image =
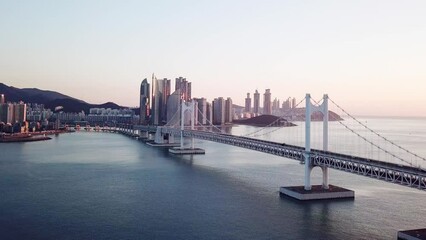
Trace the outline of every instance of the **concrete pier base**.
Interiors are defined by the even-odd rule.
[[[147,141],[146,144],[150,146],[157,147],[175,147],[180,146],[180,143],[156,143],[153,141]]]
[[[300,186],[280,187],[280,195],[287,196],[299,200],[304,201],[311,200],[334,199],[353,199],[355,196],[354,191],[336,186],[332,185],[329,185],[329,189],[323,189],[321,185],[312,185],[312,190],[304,190],[304,186]]]
[[[205,154],[205,150],[200,148],[189,148],[176,147],[169,149],[169,152],[178,155],[188,155],[201,154]]]
[[[398,231],[397,238],[399,240],[426,240],[426,228],[424,229],[419,229],[402,231]]]

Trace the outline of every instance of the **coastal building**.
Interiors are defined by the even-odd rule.
[[[18,123],[22,123],[26,121],[27,111],[27,105],[21,101],[22,102],[16,103],[0,103],[0,122],[13,124]]]
[[[247,97],[245,99],[245,107],[244,111],[246,112],[250,112],[251,110],[251,102],[250,93],[247,93]]]
[[[85,115],[84,112],[76,113],[61,113],[63,112],[58,113],[58,118],[63,122],[72,122],[85,120],[90,124],[97,124],[101,125],[113,123],[133,123],[137,122],[134,110],[126,108],[122,109],[100,108],[91,108],[88,115]]]
[[[272,114],[275,115],[279,115],[280,113],[280,100],[276,98],[275,98],[272,103]]]
[[[175,79],[175,90],[181,89],[180,90],[182,99],[185,101],[190,101],[191,99],[191,82],[189,82],[185,79],[187,78],[180,77]]]
[[[180,125],[181,113],[180,109],[181,101],[181,94],[180,89],[178,89],[172,93],[169,97],[167,101],[167,123],[171,126],[178,126]]]
[[[49,118],[53,115],[53,112],[49,109],[45,109],[43,104],[30,103],[28,104],[27,105],[27,121],[32,122],[39,122]]]
[[[208,125],[212,124],[213,122],[213,108],[211,103],[207,102],[206,105],[206,120]]]
[[[193,100],[196,100],[198,104],[198,112],[197,110],[198,118],[198,123],[202,125],[206,125],[207,123],[207,100],[204,98],[197,98]]]
[[[147,79],[145,78],[142,82],[140,88],[140,118],[139,123],[142,124],[147,124],[149,120],[150,112],[150,84],[149,84]]]
[[[0,122],[7,123],[8,113],[8,104],[2,103],[0,103]]]
[[[161,125],[166,123],[167,117],[167,100],[170,95],[171,80],[165,78],[163,79],[157,79],[153,73],[152,78],[152,99],[151,106],[152,104],[151,111],[151,123],[154,125]]]
[[[282,106],[283,111],[286,111],[290,109],[291,107],[291,103],[290,99],[292,98],[288,98],[288,99],[285,100],[287,101],[283,101]]]
[[[214,99],[212,104],[213,106],[213,124],[216,125],[223,125],[225,122],[225,101],[223,97],[219,97]]]
[[[254,94],[254,96],[253,111],[256,115],[260,113],[259,109],[260,101],[260,95],[257,89]]]
[[[232,123],[234,114],[233,108],[232,99],[228,97],[225,102],[225,123]]]
[[[270,115],[272,114],[271,97],[271,94],[270,89],[266,89],[264,95],[263,113],[263,114]]]

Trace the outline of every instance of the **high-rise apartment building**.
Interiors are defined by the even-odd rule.
[[[212,104],[213,106],[213,124],[216,125],[223,125],[225,122],[225,101],[223,97],[219,97],[214,99]]]
[[[181,93],[181,96],[184,101],[190,101],[191,99],[191,82],[189,82],[184,78],[180,77],[175,79],[175,90],[176,90],[180,89]]]
[[[206,120],[208,125],[212,124],[213,122],[213,108],[211,103],[207,102],[206,105]]]
[[[250,93],[247,93],[247,97],[245,99],[245,110],[243,111],[247,112],[251,112],[251,102]]]
[[[275,97],[272,103],[272,112],[278,111],[280,108],[280,101],[276,98]]]
[[[22,123],[26,121],[27,107],[25,103],[21,102],[17,103],[4,103],[0,104],[0,122],[13,124],[18,123]]]
[[[289,97],[287,100],[282,103],[282,107],[283,111],[289,110],[291,108],[291,104],[290,99]]]
[[[198,123],[204,125],[208,124],[207,123],[207,100],[204,98],[199,98],[197,99],[193,99],[196,100],[198,103],[198,112],[197,110],[198,118]]]
[[[151,119],[151,123],[155,125],[161,125],[165,123],[166,123],[167,117],[167,102],[168,98],[170,95],[171,80],[165,78],[160,80],[156,78],[153,73],[152,78],[152,96]]]
[[[150,112],[150,84],[149,84],[147,79],[145,78],[142,82],[140,88],[140,124],[147,124],[149,120]]]
[[[254,94],[253,112],[256,114],[259,114],[260,110],[259,112],[260,99],[260,95],[257,89]]]
[[[0,122],[7,123],[8,119],[8,104],[2,103],[0,103]]]
[[[266,89],[264,95],[263,113],[264,114],[271,115],[272,113],[271,98],[271,94],[270,89]]]
[[[234,116],[233,109],[232,99],[228,97],[225,102],[225,123],[232,123],[233,119],[233,114]]]
[[[172,125],[180,126],[181,114],[180,106],[181,104],[181,94],[179,89],[169,96],[167,102],[167,116],[166,121],[169,125],[174,126]]]

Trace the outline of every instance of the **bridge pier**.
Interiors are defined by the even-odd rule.
[[[147,139],[149,138],[149,134],[148,131],[145,131],[139,130],[138,138],[141,139]]]
[[[310,139],[311,135],[311,114],[319,110],[323,115],[323,150],[328,152],[328,96],[326,93],[323,97],[323,101],[320,106],[316,106],[311,103],[311,98],[310,94],[306,94],[305,123],[305,146],[304,159],[305,169],[304,186],[280,187],[280,194],[301,200],[315,200],[324,199],[347,198],[354,198],[354,191],[336,186],[329,185],[329,169],[325,166],[321,166],[322,172],[322,185],[311,185],[311,175],[312,169],[316,166],[312,163],[310,155],[311,151]]]
[[[176,147],[169,149],[169,152],[175,154],[181,155],[185,155],[190,154],[188,155],[199,154],[205,154],[205,150],[200,148],[195,148],[194,145],[194,137],[191,136],[191,147],[184,147],[184,136],[185,112],[188,111],[190,112],[191,120],[191,128],[192,132],[195,128],[194,129],[195,123],[195,116],[194,114],[196,110],[195,107],[196,103],[193,99],[189,104],[182,102],[181,107],[181,122],[180,143],[180,147]]]
[[[175,140],[173,134],[165,133],[162,131],[163,127],[157,127],[156,134],[155,132],[154,142],[147,142],[148,145],[158,147],[172,147],[180,145],[178,144],[180,143],[175,143]]]

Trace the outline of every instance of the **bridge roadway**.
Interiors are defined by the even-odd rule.
[[[381,180],[426,191],[426,170],[418,168],[375,160],[326,151],[311,149],[309,155],[313,166],[322,166],[356,174]],[[183,130],[183,137],[189,137],[221,143],[258,151],[304,162],[305,149],[302,147],[263,140],[234,135],[195,130]],[[161,127],[162,133],[172,134],[177,135],[181,135],[181,129]],[[138,126],[133,129],[145,131],[155,132],[156,127],[150,126]]]

